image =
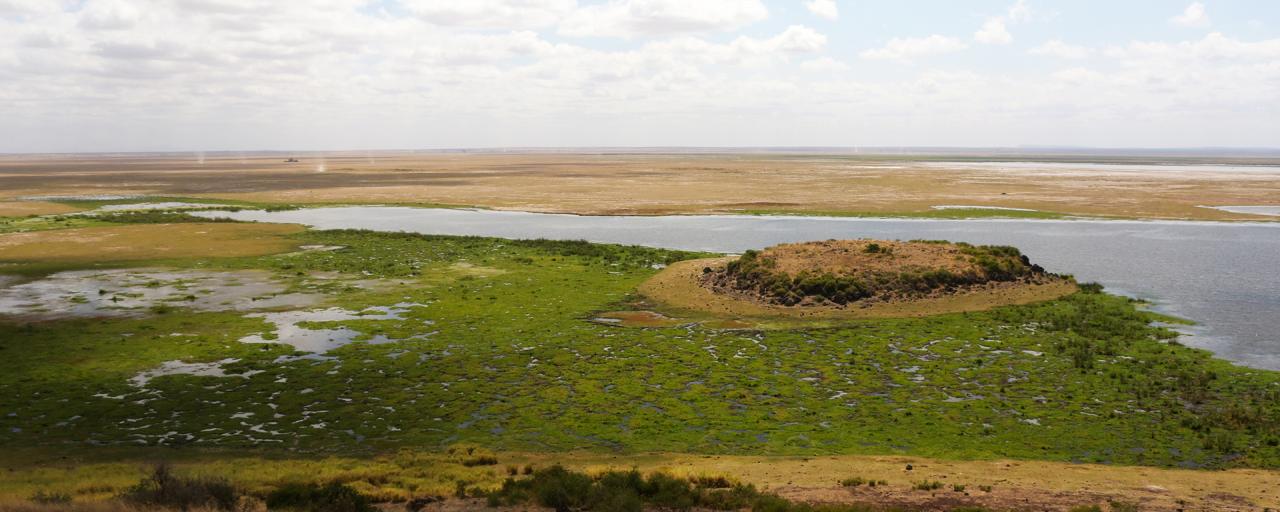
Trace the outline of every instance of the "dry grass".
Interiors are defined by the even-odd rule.
[[[924,505],[954,502],[958,497],[999,510],[1069,510],[1072,506],[1104,503],[1115,500],[1139,503],[1143,511],[1204,510],[1258,510],[1280,508],[1280,471],[1246,470],[1207,471],[1011,460],[951,461],[901,456],[837,456],[815,457],[725,456],[663,453],[633,454],[583,453],[495,453],[500,465],[468,468],[442,454],[404,452],[387,457],[307,459],[267,458],[247,456],[197,457],[173,465],[184,472],[228,477],[246,491],[262,493],[286,481],[341,481],[383,500],[451,494],[457,479],[481,489],[496,488],[507,475],[504,467],[547,467],[556,464],[591,473],[635,468],[643,472],[663,471],[682,477],[723,476],[801,501]],[[124,455],[118,462],[79,465],[63,462],[47,467],[16,467],[0,475],[0,511],[49,512],[66,510],[89,512],[132,512],[140,510],[107,499],[112,493],[82,492],[87,489],[123,489],[147,473],[142,461]],[[75,500],[71,508],[27,504],[25,498],[40,488],[70,492]],[[846,488],[838,481],[853,477],[887,481],[886,486]],[[913,483],[926,480],[945,483],[943,490],[921,491],[913,489]],[[951,490],[953,484],[964,485],[969,497]]]
[[[16,500],[8,502],[0,502],[0,512],[169,512],[176,509],[139,506],[114,500],[100,501],[75,501],[63,504],[43,504],[22,500]],[[221,512],[216,509],[202,508],[191,508],[181,512]],[[257,509],[252,506],[247,506],[243,512],[256,512]],[[265,511],[265,506],[260,509]]]
[[[230,257],[262,255],[283,252],[295,248],[298,244],[287,236],[302,230],[302,226],[269,224],[204,223],[185,223],[181,224],[152,224],[53,230],[0,235],[0,261],[23,263],[75,263],[148,260],[196,257]]]
[[[1140,503],[1143,511],[1206,510],[1257,510],[1280,507],[1280,471],[1257,470],[1204,471],[1026,461],[948,461],[911,457],[875,456],[785,457],[717,456],[666,454],[621,456],[577,454],[557,458],[572,467],[592,471],[638,468],[642,471],[664,470],[679,475],[727,475],[797,500],[828,502],[872,501],[883,504],[929,504],[931,499],[956,495],[949,486],[960,483],[979,504],[1001,510],[1066,510],[1076,505],[1104,503],[1111,499]],[[861,488],[853,494],[837,481],[854,476],[889,482],[889,487]],[[933,492],[913,491],[912,482],[934,479],[948,485],[946,489]],[[536,464],[552,456],[547,454],[534,459]],[[980,490],[979,486],[992,486],[990,494]]]
[[[1041,302],[1058,298],[1076,291],[1076,284],[1067,280],[1055,280],[1042,284],[1006,283],[992,283],[985,287],[972,289],[954,294],[908,301],[863,303],[847,307],[831,306],[812,306],[792,307],[762,303],[735,296],[716,293],[700,283],[703,267],[719,267],[734,258],[714,258],[677,262],[642,284],[638,290],[641,295],[663,308],[671,310],[674,316],[708,314],[717,316],[767,320],[774,319],[837,320],[875,318],[913,317],[939,314],[985,310],[1001,306]]]
[[[20,217],[34,215],[48,215],[69,213],[81,210],[72,206],[58,203],[39,201],[0,201],[0,217]]]
[[[760,250],[760,258],[771,258],[775,263],[773,270],[794,276],[804,272],[821,274],[828,273],[840,276],[856,275],[868,272],[896,272],[915,268],[932,270],[943,269],[959,274],[969,271],[980,273],[981,269],[977,264],[970,262],[959,246],[951,244],[919,243],[879,240],[830,240],[813,242],[782,244]],[[881,248],[881,252],[869,253],[865,250],[872,243]]]
[[[1280,176],[1262,173],[1173,170],[1108,173],[1086,168],[995,170],[953,165],[936,166],[898,156],[840,155],[690,154],[431,154],[379,153],[370,155],[332,154],[324,156],[325,173],[316,172],[321,157],[303,155],[301,163],[283,163],[283,156],[211,158],[201,165],[194,160],[146,156],[0,157],[0,198],[52,194],[141,194],[227,198],[272,203],[431,203],[473,205],[504,209],[592,214],[710,213],[755,210],[822,213],[837,212],[925,212],[935,205],[978,205],[1020,208],[1079,215],[1220,220],[1268,220],[1261,216],[1220,212],[1199,205],[1275,205],[1280,194]],[[1168,158],[1169,163],[1189,163]]]

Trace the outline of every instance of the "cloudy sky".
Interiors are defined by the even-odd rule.
[[[978,146],[1057,145],[1116,147],[1280,147],[1280,2],[1273,0],[776,0],[78,0],[0,0],[0,152],[300,149],[364,149],[533,146]]]

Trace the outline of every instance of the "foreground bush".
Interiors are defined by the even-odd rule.
[[[120,497],[123,501],[139,506],[187,510],[195,508],[202,508],[220,510],[235,510],[239,497],[235,488],[226,479],[216,478],[182,477],[174,475],[167,464],[160,464],[155,467],[150,475],[134,486],[124,492]]]
[[[625,511],[640,511],[646,508],[669,510],[707,509],[714,510],[751,510],[757,512],[860,512],[881,509],[860,505],[811,505],[791,502],[776,495],[759,492],[754,486],[738,484],[725,488],[708,488],[693,482],[712,482],[719,486],[725,481],[716,479],[696,478],[692,481],[662,473],[655,473],[645,476],[637,471],[612,471],[593,476],[568,470],[560,466],[535,471],[529,479],[507,479],[500,489],[488,494],[488,505],[493,506],[516,506],[534,504],[555,509],[559,512],[576,510]]]
[[[307,512],[370,512],[375,510],[368,498],[349,486],[336,482],[324,485],[314,483],[302,484],[287,484],[270,493],[265,501],[269,510]]]

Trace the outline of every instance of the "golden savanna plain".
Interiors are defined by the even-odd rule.
[[[1269,220],[1265,216],[1219,211],[1205,206],[1280,205],[1280,175],[1273,170],[1280,160],[1264,158],[1214,158],[1215,168],[1196,158],[1034,156],[973,155],[962,157],[902,155],[739,153],[645,153],[492,152],[399,152],[314,154],[291,157],[287,154],[147,155],[0,155],[0,209],[8,214],[63,213],[66,206],[29,201],[53,196],[132,195],[211,198],[281,204],[352,204],[363,203],[471,206],[498,209],[600,215],[639,214],[776,213],[839,215],[933,215],[937,206],[978,206],[1032,210],[1060,215],[1144,219]]]

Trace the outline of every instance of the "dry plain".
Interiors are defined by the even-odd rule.
[[[514,210],[591,214],[796,213],[870,215],[938,215],[933,206],[968,205],[1026,209],[1065,215],[1154,219],[1267,220],[1264,216],[1223,212],[1202,206],[1280,205],[1280,175],[1274,170],[1280,158],[1215,158],[1213,163],[1230,167],[1210,170],[1197,158],[1037,156],[934,156],[838,154],[813,155],[760,153],[716,154],[496,152],[340,153],[296,155],[297,162],[286,162],[290,154],[144,155],[0,155],[0,208],[13,213],[59,213],[60,205],[46,212],[13,201],[48,196],[120,194],[215,198],[279,204],[361,203],[444,204]]]

